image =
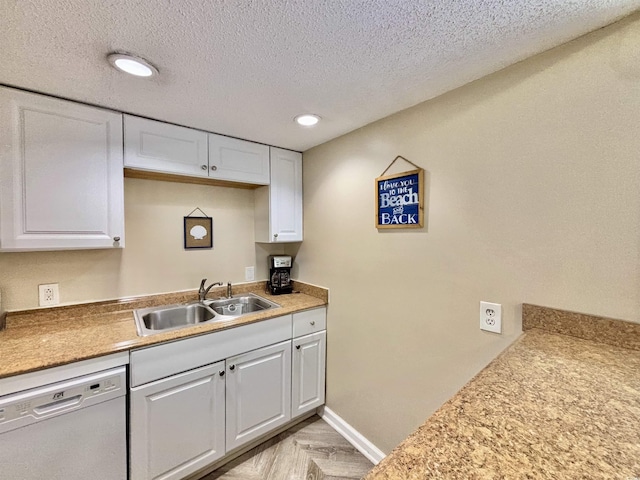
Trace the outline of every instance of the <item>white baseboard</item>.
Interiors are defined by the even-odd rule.
[[[374,464],[377,465],[386,455],[372,443],[328,407],[324,406],[318,409],[318,415],[339,433],[361,453]]]

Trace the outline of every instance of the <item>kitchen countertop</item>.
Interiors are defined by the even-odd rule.
[[[529,305],[523,307],[524,334],[397,447],[366,476],[366,480],[403,480],[437,478],[450,479],[573,479],[594,478],[632,480],[640,479],[640,351],[633,347],[639,345],[640,325]],[[591,322],[598,329],[604,328],[601,320],[611,325],[602,343],[594,341],[593,329],[584,327]],[[626,336],[625,348],[613,344],[616,335]],[[572,322],[577,316],[591,317],[578,328]]]
[[[205,333],[209,333],[328,304],[328,290],[299,282],[294,282],[294,289],[300,293],[273,296],[265,292],[265,281],[234,286],[234,294],[252,292],[277,303],[281,308],[262,311],[231,320],[194,326],[143,337],[137,335],[133,313],[134,309],[181,303],[197,300],[197,291],[175,293],[131,298],[87,304],[12,312],[7,313],[6,329],[0,332],[0,378],[16,375],[87,359]],[[211,290],[207,298],[224,297],[226,286]]]

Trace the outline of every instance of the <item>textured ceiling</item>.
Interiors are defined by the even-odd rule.
[[[428,99],[614,21],[640,8],[640,0],[299,0],[237,1],[225,0],[0,0],[0,83],[12,85],[158,119],[301,151]],[[114,70],[105,59],[112,50],[137,53],[157,66],[161,75],[151,79],[134,78]],[[292,123],[293,116],[308,111],[324,117],[319,126],[304,129]]]

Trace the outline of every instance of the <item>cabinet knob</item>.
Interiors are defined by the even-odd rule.
[[[302,347],[300,345],[296,345],[296,349],[298,350]]]
[[[315,325],[315,321],[310,321],[310,325],[313,326]]]
[[[221,371],[219,371],[219,374],[222,378],[225,374],[225,371],[223,370]]]
[[[232,371],[235,369],[235,365],[232,365],[228,368]]]
[[[278,233],[276,233],[273,235],[274,239],[277,239],[278,237]]]
[[[217,166],[213,165],[212,164],[211,169],[212,171],[216,171],[217,170]]]
[[[120,237],[118,236],[114,236],[116,237],[113,237],[114,242],[118,242],[120,241]]]
[[[201,169],[203,170],[207,170],[208,169],[207,165],[201,165]]]

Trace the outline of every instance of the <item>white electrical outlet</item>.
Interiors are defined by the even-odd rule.
[[[254,266],[248,266],[250,267],[245,267],[245,281],[254,281],[255,277],[255,270]]]
[[[39,285],[39,306],[50,306],[59,304],[60,300],[59,297],[59,287],[57,283],[53,284],[43,284]]]
[[[502,305],[500,304],[480,301],[480,329],[483,330],[501,334],[502,316]]]

